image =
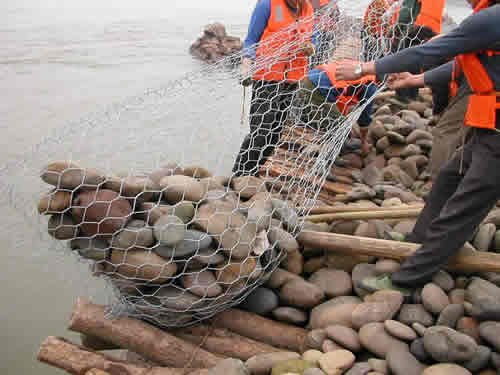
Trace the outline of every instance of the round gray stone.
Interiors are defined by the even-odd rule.
[[[406,325],[400,322],[393,320],[387,320],[383,323],[385,328],[388,333],[397,338],[406,341],[412,341],[417,338],[417,334],[413,329]]]
[[[311,275],[308,281],[318,286],[325,294],[325,296],[330,298],[335,297],[341,296],[350,295],[352,291],[352,283],[350,275],[346,271],[324,268],[322,268]]]
[[[377,322],[375,323],[369,323],[365,325],[360,329],[359,333],[360,341],[363,347],[375,354],[379,357],[385,358],[389,350],[393,347],[398,345],[403,347],[408,348],[407,344],[393,337],[386,332],[383,323]]]
[[[492,352],[490,348],[485,346],[479,345],[477,349],[476,353],[472,359],[462,365],[473,373],[475,373],[485,368],[488,364],[490,360],[491,354]]]
[[[433,278],[432,282],[438,286],[445,292],[447,293],[451,291],[455,286],[455,282],[451,275],[447,272],[443,270],[439,270]]]
[[[426,366],[421,364],[415,356],[411,354],[407,348],[403,348],[398,346],[395,346],[389,350],[386,357],[387,364],[393,375],[420,375]]]
[[[272,311],[273,317],[279,321],[298,325],[302,325],[306,322],[308,318],[307,314],[303,311],[296,308],[290,307],[278,307]]]
[[[181,242],[184,238],[186,230],[186,227],[182,220],[176,216],[170,215],[163,215],[155,222],[154,229],[154,235],[161,245],[169,247],[173,246]]]
[[[472,359],[477,350],[477,345],[473,338],[447,327],[441,326],[434,326],[427,329],[423,338],[426,352],[435,360],[439,362],[462,362]]]
[[[436,314],[440,314],[445,307],[449,305],[449,299],[445,292],[439,287],[433,283],[427,283],[424,287],[421,293],[422,301],[425,308],[432,313]]]
[[[424,362],[428,362],[431,358],[427,352],[426,352],[423,340],[423,338],[420,338],[415,340],[411,343],[410,350],[410,351],[419,361]]]
[[[212,242],[212,238],[209,234],[202,232],[194,230],[186,230],[183,240],[172,247],[166,246],[159,246],[153,249],[156,253],[164,258],[168,259],[172,257],[177,258],[186,257],[194,254],[197,255],[200,250],[206,249],[210,246]],[[157,220],[157,224],[158,222],[161,218]]]
[[[454,329],[458,320],[463,316],[465,312],[463,304],[450,304],[443,309],[440,314],[436,323],[436,325],[446,326]]]
[[[434,320],[431,314],[425,310],[424,306],[420,304],[404,304],[401,308],[399,315],[397,320],[407,325],[411,325],[416,322],[421,324],[426,327],[433,326]]]
[[[259,287],[250,293],[240,306],[245,309],[260,315],[266,315],[277,308],[279,304],[279,299],[277,295],[271,290],[267,288],[263,287]]]
[[[332,325],[325,328],[328,337],[336,343],[354,352],[357,352],[361,350],[361,345],[358,333],[354,329],[347,327],[339,325]]]

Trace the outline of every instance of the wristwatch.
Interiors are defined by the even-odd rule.
[[[359,79],[362,75],[363,71],[362,67],[362,63],[360,62],[357,66],[355,70],[354,71],[354,72]]]

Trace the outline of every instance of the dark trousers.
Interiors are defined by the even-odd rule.
[[[427,283],[471,237],[477,227],[495,205],[500,196],[500,133],[491,130],[479,129],[471,129],[468,140],[463,149],[442,168],[433,186],[423,210],[419,217],[413,232],[409,236],[408,240],[423,244],[418,250],[403,263],[401,269],[391,276],[394,283],[403,286],[413,287]]]
[[[264,165],[267,159],[273,152],[279,142],[284,123],[291,105],[293,96],[297,85],[284,82],[254,81],[252,89],[252,96],[250,108],[249,119],[250,131],[243,141],[239,152],[233,167],[233,176],[252,175],[258,175],[261,166]]]

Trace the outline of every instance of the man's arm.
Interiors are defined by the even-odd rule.
[[[243,51],[243,56],[255,60],[256,56],[256,47],[259,42],[266,27],[271,13],[270,0],[260,0],[257,4],[252,14],[250,22],[248,29],[247,36],[244,42]]]
[[[468,18],[459,26],[446,35],[418,46],[406,49],[395,54],[382,58],[375,63],[374,71],[379,74],[384,74],[409,71],[417,67],[421,70],[427,70],[428,67],[437,65],[445,58],[452,58],[461,54],[484,50],[489,48],[500,40],[500,27],[498,27],[498,20],[500,20],[500,6],[497,5],[472,15]],[[365,74],[374,74],[368,72]]]

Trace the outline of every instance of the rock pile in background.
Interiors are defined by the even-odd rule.
[[[237,53],[243,48],[243,44],[239,37],[228,36],[226,32],[225,26],[219,23],[206,25],[201,36],[190,46],[189,51],[192,55],[208,63],[213,63],[227,56],[230,56]]]

